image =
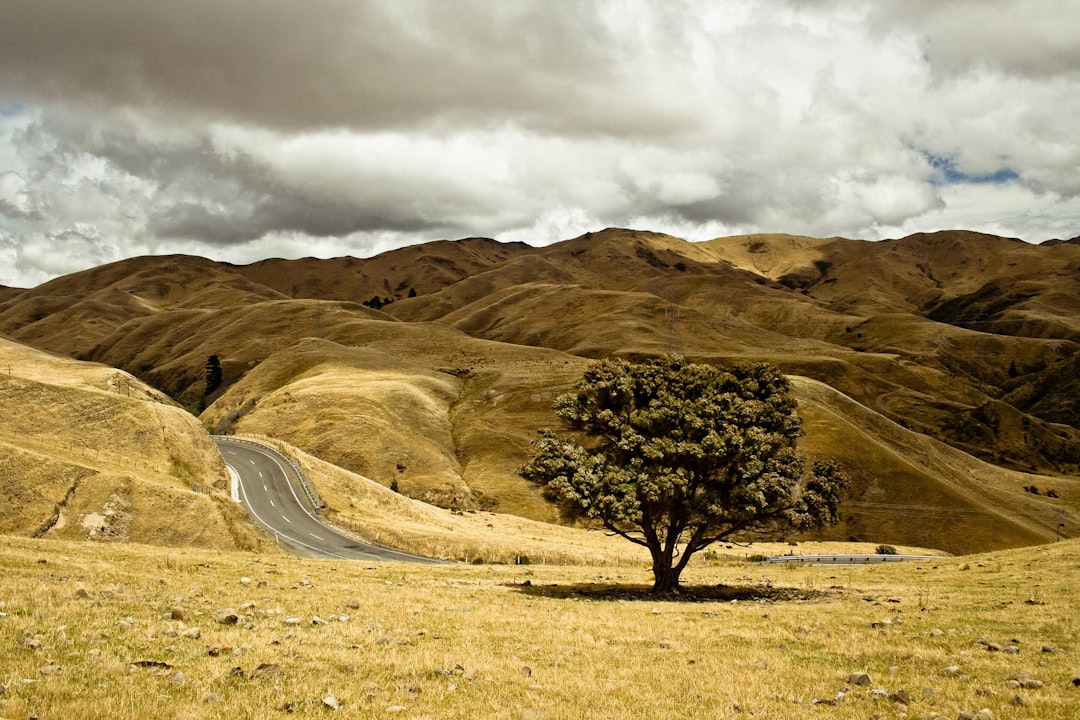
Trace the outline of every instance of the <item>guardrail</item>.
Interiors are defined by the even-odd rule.
[[[297,463],[291,458],[272,446],[265,443],[237,436],[212,435],[212,439],[250,445],[272,453],[291,468],[295,474],[303,491],[315,512],[321,514],[322,510],[326,507],[313,486]]]
[[[893,554],[821,554],[819,555],[784,555],[765,558],[763,562],[776,563],[818,564],[851,565],[858,565],[917,560],[939,560],[942,556],[909,555]]]

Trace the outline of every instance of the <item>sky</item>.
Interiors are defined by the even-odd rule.
[[[31,287],[53,277],[137,255],[183,253],[243,264],[269,257],[369,256],[404,245],[479,235],[540,246],[610,226],[666,232],[692,241],[756,232],[876,239],[960,227],[1037,242],[1080,235],[1080,3],[1073,0],[445,0],[186,0],[177,3],[124,0],[5,0],[0,5],[0,285]]]

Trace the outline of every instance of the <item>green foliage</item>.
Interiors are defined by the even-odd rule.
[[[836,522],[839,495],[848,483],[834,462],[814,462],[807,473],[803,456],[794,449],[801,430],[789,384],[777,369],[764,364],[723,369],[670,357],[638,365],[612,359],[592,364],[572,392],[557,399],[554,410],[586,444],[544,430],[520,475],[545,486],[545,493],[574,515],[598,522],[610,531],[649,549],[653,560],[654,592],[677,590],[679,576],[693,554],[722,539],[752,535],[774,537],[792,530],[807,530]]]

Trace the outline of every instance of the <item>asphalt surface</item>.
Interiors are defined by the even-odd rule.
[[[344,534],[319,517],[312,501],[305,493],[294,470],[272,449],[248,441],[214,438],[227,464],[239,478],[237,498],[259,525],[265,529],[282,546],[298,555],[311,558],[377,561],[392,560],[418,562],[434,562],[438,561],[367,543]]]

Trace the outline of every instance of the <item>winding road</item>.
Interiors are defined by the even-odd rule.
[[[219,437],[214,440],[237,481],[235,497],[248,511],[258,524],[276,539],[279,544],[298,555],[311,558],[377,561],[388,560],[435,563],[439,561],[356,540],[332,527],[319,517],[315,504],[305,491],[296,472],[286,460],[271,448],[250,441]]]

